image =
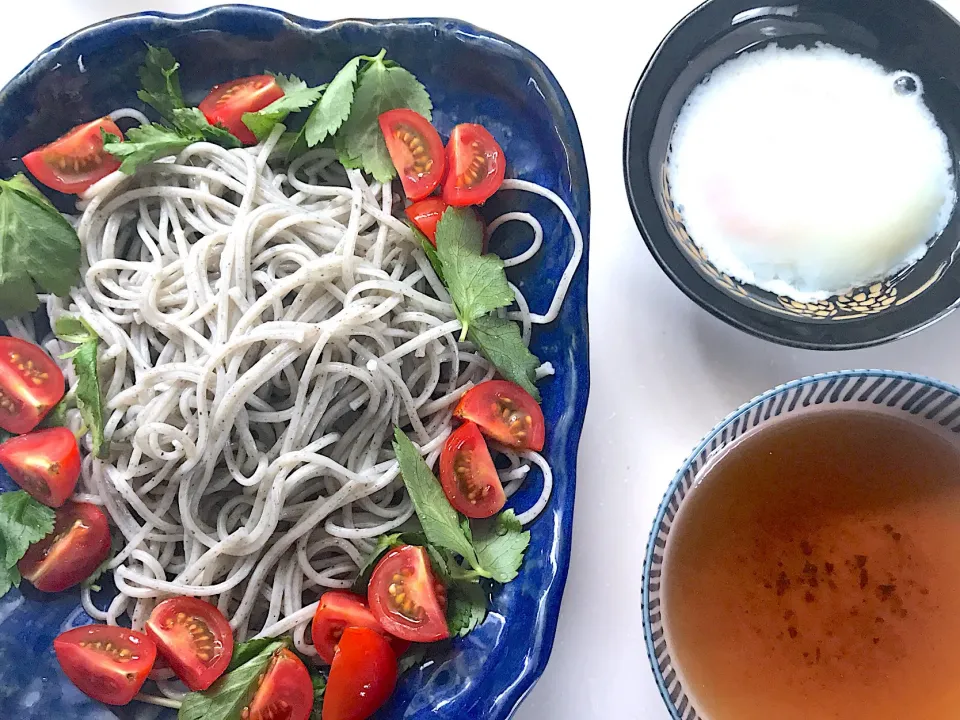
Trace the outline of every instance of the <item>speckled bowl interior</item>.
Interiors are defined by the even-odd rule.
[[[189,100],[198,101],[214,83],[266,71],[294,73],[314,85],[328,80],[349,58],[387,48],[389,56],[413,72],[427,87],[435,104],[434,120],[442,135],[462,121],[483,123],[501,142],[508,160],[508,175],[539,183],[557,192],[571,208],[586,238],[589,218],[589,192],[584,155],[574,115],[556,79],[537,57],[510,41],[459,21],[439,19],[317,22],[251,6],[224,6],[182,16],[148,13],[114,19],[78,32],[46,50],[0,92],[0,171],[5,177],[22,169],[18,157],[81,122],[124,106],[145,107],[135,98],[145,42],[170,48],[182,65],[181,80]],[[548,508],[532,526],[532,541],[519,578],[494,594],[488,618],[478,630],[436,650],[428,664],[407,674],[378,718],[502,720],[509,717],[544,669],[552,646],[570,552],[577,448],[588,394],[587,259],[586,251],[557,321],[534,331],[533,350],[556,368],[556,375],[542,383],[543,407],[548,425],[546,455],[553,467],[555,488]],[[175,716],[137,702],[125,708],[109,708],[86,698],[60,673],[50,643],[64,629],[89,622],[75,591],[46,597],[25,585],[0,599],[0,718],[104,720]],[[497,195],[483,210],[492,216],[509,208],[533,213],[542,221],[549,248],[510,278],[522,288],[534,311],[545,312],[573,247],[573,237],[556,208],[541,198],[513,192]],[[514,501],[518,508],[528,507],[539,495],[543,477],[536,470]],[[491,249],[504,251],[529,239],[510,235],[508,226]],[[55,198],[65,211],[72,205],[69,197]],[[106,586],[98,602],[107,602],[113,589]],[[8,490],[12,483],[3,475],[0,485]]]
[[[825,42],[873,59],[891,70],[906,69],[917,73],[924,81],[924,100],[936,116],[950,143],[956,178],[960,145],[960,60],[954,51],[960,44],[960,24],[930,0],[805,0],[785,6],[765,6],[749,0],[709,0],[681,21],[664,40],[643,72],[630,106],[625,133],[624,163],[628,193],[635,219],[652,254],[670,278],[695,302],[735,327],[778,343],[818,349],[847,349],[879,344],[915,332],[949,313],[960,300],[960,267],[955,262],[960,232],[958,212],[918,263],[888,278],[821,301],[802,302],[762,290],[719,271],[698,248],[672,198],[667,164],[673,127],[688,94],[715,68],[740,53],[774,42],[783,48]],[[775,146],[769,152],[771,164],[777,162]]]
[[[669,612],[661,603],[661,582],[665,552],[677,514],[697,482],[709,482],[709,476],[702,477],[702,470],[720,455],[745,438],[775,423],[811,413],[845,410],[896,415],[920,424],[953,443],[960,445],[960,389],[926,377],[884,370],[849,370],[818,375],[791,382],[769,391],[743,406],[719,423],[692,452],[672,480],[660,505],[648,541],[644,565],[642,597],[643,624],[648,658],[663,700],[673,720],[706,720],[685,687],[664,629],[664,613]],[[674,598],[671,603],[683,603],[683,598]]]

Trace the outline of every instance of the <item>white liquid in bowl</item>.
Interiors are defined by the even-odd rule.
[[[671,193],[691,237],[718,269],[746,283],[803,301],[826,298],[889,276],[920,259],[948,222],[957,200],[950,148],[943,132],[924,102],[921,79],[903,71],[890,72],[876,62],[831,46],[785,49],[772,45],[727,61],[690,94],[674,128],[668,171]]]

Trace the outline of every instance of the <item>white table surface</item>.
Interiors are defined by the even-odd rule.
[[[573,557],[555,647],[545,674],[515,716],[517,720],[581,720],[585,718],[663,720],[667,718],[646,660],[639,609],[642,557],[653,515],[670,478],[697,441],[722,417],[752,397],[781,382],[821,371],[867,367],[909,370],[960,384],[960,312],[915,336],[878,349],[837,353],[792,350],[761,341],[726,326],[686,299],[661,272],[645,248],[632,219],[624,190],[621,154],[625,113],[637,78],[662,36],[695,4],[695,0],[639,0],[626,4],[600,0],[576,4],[576,15],[558,11],[559,4],[516,0],[475,2],[375,0],[352,4],[310,0],[262,0],[261,4],[324,20],[337,17],[456,16],[514,39],[541,57],[557,76],[575,110],[585,146],[592,189],[592,206],[589,304],[592,378],[591,396],[580,449]],[[215,3],[191,0],[6,0],[0,30],[0,80],[5,81],[50,43],[79,28],[110,16],[149,9],[186,13]],[[960,15],[960,0],[940,0],[949,11]]]

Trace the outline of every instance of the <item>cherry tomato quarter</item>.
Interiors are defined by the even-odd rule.
[[[257,144],[257,138],[243,122],[242,117],[244,113],[259,111],[283,96],[284,92],[272,75],[256,75],[238,79],[215,86],[201,102],[199,108],[209,123],[224,127],[246,145]]]
[[[43,185],[64,193],[74,194],[83,192],[95,182],[120,168],[121,162],[105,150],[101,130],[122,139],[124,135],[110,117],[103,117],[88,123],[78,125],[53,142],[35,149],[23,157],[23,162],[32,175]]]
[[[69,630],[59,635],[54,641],[54,651],[64,673],[79,689],[91,698],[110,705],[124,705],[130,702],[140,690],[152,668],[157,653],[155,643],[144,634],[121,627],[101,625],[90,625]]]
[[[309,720],[312,713],[314,701],[314,690],[309,672],[301,660],[292,652],[284,648],[274,654],[250,705],[242,711],[240,717],[244,720]]]
[[[418,201],[430,195],[443,179],[446,167],[446,160],[443,144],[438,133],[428,120],[415,111],[407,109],[394,109],[379,115],[379,123],[389,154],[398,173],[405,193],[411,201]]]
[[[365,720],[370,717],[385,703],[395,688],[398,671],[396,658],[388,642],[378,633],[367,628],[347,628],[344,632],[332,664],[324,697],[322,720]]]
[[[68,502],[56,510],[54,529],[49,535],[29,547],[25,555],[18,563],[18,568],[24,578],[41,592],[58,592],[74,586],[90,576],[105,560],[110,551],[111,543],[107,518],[99,507],[90,503]]]
[[[370,609],[382,628],[392,635],[411,642],[432,642],[450,637],[445,617],[446,595],[444,586],[435,578],[426,550],[422,547],[406,545],[390,551],[379,561],[372,575],[368,588],[368,602]]]
[[[502,380],[491,380],[479,384],[467,391],[461,398],[454,411],[454,416],[476,423],[483,434],[503,444],[516,449],[539,451],[543,449],[545,437],[545,421],[541,408],[534,398],[522,388],[514,383]]]
[[[443,447],[440,459],[440,479],[445,495],[455,509],[470,518],[487,518],[493,516],[503,508],[506,498],[495,466],[484,438],[475,423],[467,421],[451,433]]]
[[[35,431],[12,438],[0,445],[0,463],[18,485],[41,503],[55,508],[60,506],[72,495],[80,474],[81,458],[76,438],[68,428],[58,427]]]
[[[157,645],[159,653],[188,688],[195,692],[205,690],[224,673],[232,657],[234,641],[230,624],[216,606],[199,599],[188,597],[178,597],[165,600],[156,606],[146,624],[146,632]]]
[[[65,391],[64,376],[54,361],[38,346],[13,337],[1,336],[0,341],[0,428],[15,434],[27,433],[35,428],[43,418],[63,397]]]
[[[505,176],[505,158],[501,147],[493,137],[483,126],[476,124],[459,124],[453,130],[446,148],[448,169],[442,192],[443,200],[453,206],[466,206],[480,204],[486,201],[500,188]]]

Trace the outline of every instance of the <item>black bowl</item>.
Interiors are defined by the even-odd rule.
[[[624,145],[625,180],[634,218],[652,254],[672,281],[700,306],[739,329],[782,344],[815,349],[849,349],[880,344],[916,332],[948,314],[960,303],[960,264],[954,262],[960,240],[960,220],[957,211],[922,260],[892,277],[823,301],[803,303],[744,284],[717,270],[691,240],[671,199],[666,164],[674,123],[689,93],[716,67],[738,54],[774,42],[783,47],[826,43],[869,57],[891,70],[904,69],[918,74],[924,82],[924,99],[949,140],[957,178],[960,136],[960,23],[930,0],[804,0],[774,8],[751,0],[709,0],[677,24],[657,49],[637,84],[627,117]]]

